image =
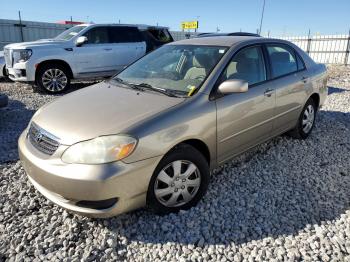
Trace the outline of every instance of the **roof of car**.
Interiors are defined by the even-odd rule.
[[[187,39],[178,41],[169,44],[172,45],[206,45],[221,46],[225,46],[229,47],[238,43],[241,42],[252,40],[263,39],[262,37],[246,36],[215,36],[211,37],[204,37]]]
[[[80,24],[80,26],[123,26],[134,27],[138,27],[140,29],[153,28],[168,29],[168,27],[162,26],[158,26],[142,24],[122,24],[116,23],[104,24],[86,23],[88,24]]]

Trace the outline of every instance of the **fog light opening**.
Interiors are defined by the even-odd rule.
[[[111,207],[117,203],[118,199],[119,198],[112,198],[110,199],[95,201],[82,200],[75,203],[76,206],[86,208],[94,209],[98,210],[107,209]]]

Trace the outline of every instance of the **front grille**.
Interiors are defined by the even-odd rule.
[[[5,62],[7,68],[12,68],[13,64],[12,66],[12,54],[11,50],[5,48],[4,50],[4,54]]]
[[[31,144],[39,151],[48,155],[52,155],[57,149],[60,144],[59,139],[42,129],[34,123],[31,123],[28,133],[28,138]]]

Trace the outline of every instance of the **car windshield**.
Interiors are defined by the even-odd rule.
[[[56,40],[69,40],[71,39],[81,31],[85,28],[87,27],[85,26],[75,26],[63,32],[54,38]]]
[[[139,60],[114,77],[113,79],[128,84],[161,89],[164,91],[175,92],[184,95],[190,95],[201,86],[205,79],[227,50],[227,47],[215,46],[189,45],[166,45],[150,53]]]

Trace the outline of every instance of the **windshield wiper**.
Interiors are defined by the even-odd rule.
[[[112,79],[131,88],[141,91],[143,91],[146,89],[161,93],[168,96],[173,97],[182,97],[180,96],[175,94],[175,92],[176,91],[167,89],[155,87],[147,83],[133,83],[125,81],[122,79],[117,77]]]
[[[140,87],[135,84],[127,82],[120,78],[116,77],[117,78],[113,78],[111,79],[117,81],[117,82],[132,88],[140,91],[144,91],[143,88]]]
[[[171,97],[181,97],[177,95],[171,90],[162,88],[155,87],[147,83],[140,83],[138,84],[132,84],[135,86],[145,89],[147,89],[161,93]]]

